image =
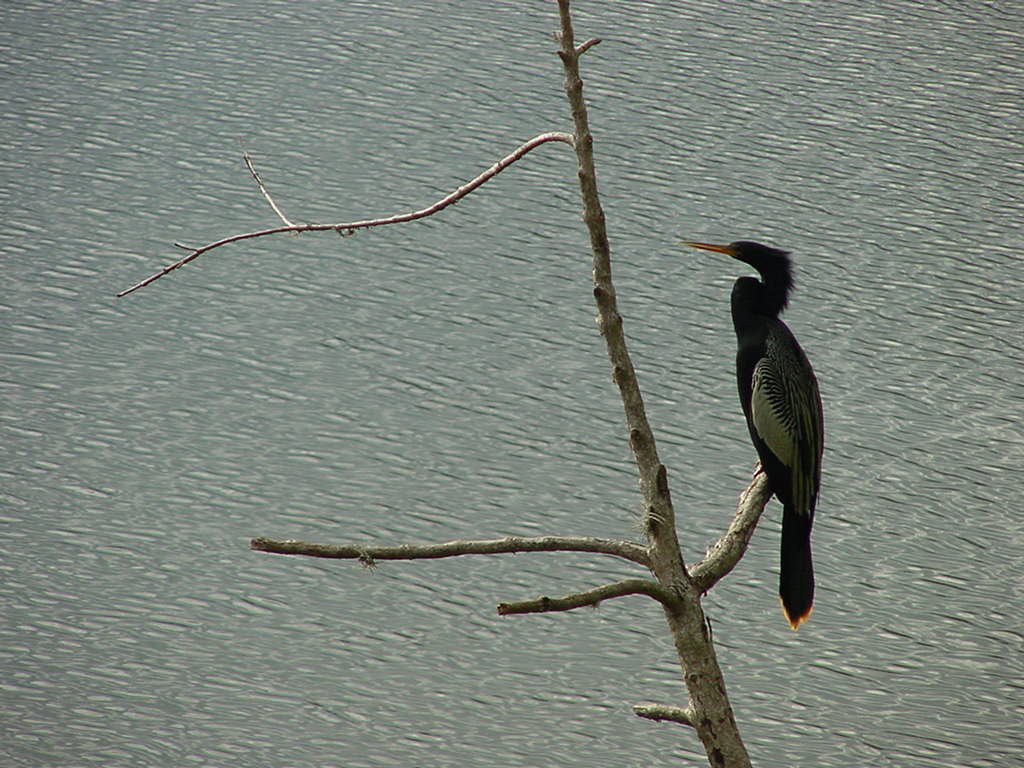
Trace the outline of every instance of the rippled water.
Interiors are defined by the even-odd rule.
[[[251,152],[284,210],[296,220],[350,220],[428,204],[536,132],[568,127],[548,3],[269,4],[4,5],[0,11],[0,202],[5,280],[2,333],[0,654],[3,660],[0,754],[5,765],[651,766],[702,759],[692,733],[635,719],[628,708],[637,700],[683,701],[674,655],[657,611],[634,599],[571,615],[497,619],[496,602],[592,586],[636,572],[612,560],[542,555],[359,567],[250,554],[250,536],[397,541],[544,533],[635,536],[637,496],[619,408],[592,318],[588,260],[568,148],[547,146],[439,218],[352,237],[286,237],[225,248],[125,300],[112,295],[178,256],[173,240],[196,243],[275,222],[240,162],[240,145]],[[1000,767],[1021,759],[1024,706],[1024,551],[1014,478],[1024,462],[1021,321],[1022,16],[1012,4],[685,4],[579,4],[577,34],[605,39],[584,61],[623,314],[680,515],[685,552],[694,559],[726,521],[754,463],[734,393],[728,294],[737,266],[677,247],[679,238],[764,240],[794,250],[799,284],[788,319],[816,365],[826,403],[828,450],[815,542],[820,594],[812,622],[790,633],[774,602],[778,511],[773,504],[743,565],[706,600],[738,717],[758,765]]]

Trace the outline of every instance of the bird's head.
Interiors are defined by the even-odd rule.
[[[776,313],[784,309],[788,302],[789,294],[793,286],[792,264],[788,252],[751,241],[735,241],[725,245],[687,241],[684,243],[694,248],[726,254],[753,267],[761,276],[765,291],[764,298]]]

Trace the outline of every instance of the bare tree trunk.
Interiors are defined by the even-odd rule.
[[[579,71],[579,58],[593,43],[575,46],[569,0],[559,0],[561,23],[561,58],[565,72],[565,87],[575,127],[575,142],[584,220],[589,231],[594,263],[594,292],[602,332],[626,414],[632,448],[638,468],[646,512],[645,528],[651,551],[651,567],[660,584],[677,600],[663,604],[690,697],[690,703],[679,719],[687,721],[697,730],[712,766],[734,768],[751,765],[737,727],[700,601],[701,595],[688,574],[681,555],[665,467],[660,463],[653,434],[648,423],[637,378],[628,352],[611,273],[610,248],[598,190],[591,135]]]

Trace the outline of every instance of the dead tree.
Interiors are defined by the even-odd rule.
[[[503,615],[566,611],[629,595],[646,595],[661,604],[676,649],[689,698],[685,707],[648,703],[634,705],[634,712],[642,718],[686,724],[694,729],[704,745],[710,765],[733,768],[751,765],[737,728],[700,599],[736,565],[744,553],[769,496],[766,478],[758,473],[741,496],[733,522],[700,562],[687,567],[682,557],[666,467],[661,463],[629,352],[613,284],[609,243],[599,194],[590,129],[578,64],[582,55],[600,41],[594,38],[576,45],[568,0],[558,0],[560,25],[558,53],[565,73],[565,91],[572,113],[573,133],[551,132],[534,137],[469,182],[426,208],[382,218],[330,224],[294,224],[276,203],[247,154],[244,159],[259,189],[283,224],[273,228],[229,236],[196,248],[178,245],[189,252],[184,257],[117,295],[121,297],[141,288],[213,250],[235,242],[289,232],[335,232],[346,235],[362,229],[407,222],[433,215],[470,193],[538,147],[552,143],[568,144],[575,150],[584,221],[589,234],[593,263],[593,289],[600,331],[606,343],[613,379],[620,393],[642,494],[644,543],[583,537],[545,536],[381,546],[355,544],[329,545],[288,540],[252,539],[251,549],[271,553],[357,560],[366,565],[385,560],[406,560],[526,552],[586,552],[627,559],[648,573],[585,591],[500,604],[496,610]]]

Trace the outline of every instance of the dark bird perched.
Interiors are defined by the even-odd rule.
[[[773,491],[783,506],[780,585],[778,590],[786,616],[794,630],[809,617],[813,605],[814,583],[810,539],[819,486],[824,439],[822,406],[817,381],[808,359],[788,327],[778,316],[786,308],[793,283],[789,253],[754,242],[739,241],[724,245],[688,242],[691,247],[722,253],[749,264],[760,274],[761,280],[746,275],[735,281],[731,296],[732,317],[738,343],[737,360],[738,389],[749,432]]]

